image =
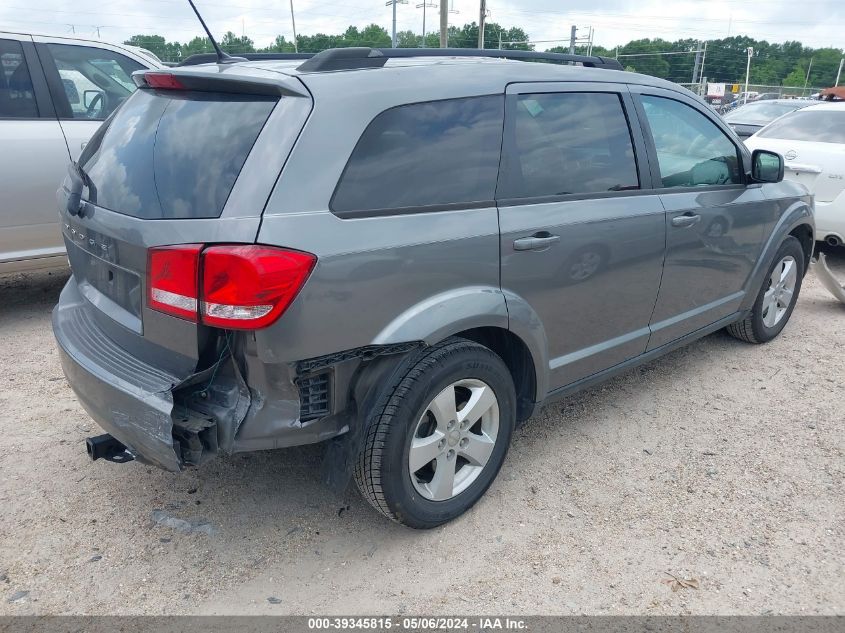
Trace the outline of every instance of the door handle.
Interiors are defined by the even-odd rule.
[[[689,227],[695,225],[701,221],[701,216],[697,214],[684,214],[672,218],[671,222],[672,226],[677,227]]]
[[[535,234],[529,237],[517,238],[513,243],[514,250],[518,251],[539,250],[543,250],[560,241],[560,236],[551,234],[544,231]]]

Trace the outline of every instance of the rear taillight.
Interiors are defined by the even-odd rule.
[[[317,259],[312,254],[255,245],[243,246],[211,246],[202,253],[202,287],[201,318],[204,323],[216,327],[257,329],[271,324],[285,311],[303,286]]]
[[[179,246],[157,248],[149,250],[148,267],[148,296],[150,308],[196,322],[197,317],[199,277],[198,273],[199,257],[202,247],[199,243]]]
[[[286,310],[303,286],[316,262],[316,257],[308,253],[258,245],[233,245],[217,246],[188,245],[173,247],[154,248],[150,252],[148,272],[149,304],[153,309],[210,326],[231,329],[258,329],[269,326]]]

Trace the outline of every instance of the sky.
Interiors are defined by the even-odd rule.
[[[592,26],[595,44],[611,47],[644,37],[712,39],[741,34],[774,42],[797,40],[809,46],[845,48],[845,0],[678,0],[670,3],[657,0],[608,0],[601,2],[546,0],[487,0],[490,21],[524,28],[539,51],[568,42],[571,24],[579,26],[578,37],[587,37]],[[0,30],[74,36],[120,42],[135,34],[161,34],[169,40],[185,41],[203,33],[186,0],[4,0],[0,5]],[[268,44],[279,34],[291,37],[290,0],[194,0],[215,36],[225,32],[246,33],[261,47]],[[390,31],[392,10],[383,0],[293,0],[298,34],[341,33],[349,24],[361,27],[374,22]],[[397,29],[422,32],[423,0],[407,0],[397,6]],[[478,0],[453,0],[449,24],[459,25],[478,20]],[[427,8],[427,31],[436,31],[438,23],[437,8]]]

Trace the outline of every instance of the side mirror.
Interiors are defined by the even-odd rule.
[[[98,97],[102,100],[103,92],[99,90],[85,90],[83,93],[83,104],[86,109],[90,108],[96,101]]]
[[[766,150],[757,149],[752,152],[752,181],[762,183],[774,183],[781,182],[784,177],[784,160],[779,154]]]

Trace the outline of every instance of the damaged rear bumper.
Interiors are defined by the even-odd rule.
[[[217,417],[200,413],[178,402],[179,395],[208,379],[209,370],[196,373],[186,369],[185,375],[177,375],[150,365],[120,348],[99,326],[72,282],[66,286],[52,315],[53,329],[58,345],[62,367],[68,382],[85,410],[107,432],[123,444],[135,459],[172,471],[179,471],[185,464],[197,464],[203,459],[216,453],[221,446],[230,450],[239,422],[244,418],[249,407],[249,391],[243,383],[234,385],[223,395],[233,398],[224,415]],[[227,435],[221,441],[220,434]]]
[[[348,398],[334,396],[336,389],[345,396],[349,381],[360,359],[342,361],[331,367],[300,367],[293,363],[265,363],[258,358],[253,341],[248,336],[236,343],[233,336],[216,363],[199,371],[193,363],[176,372],[150,365],[113,341],[97,322],[96,310],[82,297],[72,279],[64,289],[51,317],[65,377],[85,410],[101,428],[121,443],[135,459],[175,472],[186,466],[199,465],[218,454],[272,449],[320,442],[348,432],[349,406]],[[232,356],[242,359],[239,365]]]

